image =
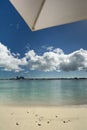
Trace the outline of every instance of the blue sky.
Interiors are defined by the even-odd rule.
[[[26,77],[76,77],[74,76],[83,77],[87,77],[86,58],[87,51],[86,53],[87,47],[87,20],[74,23],[50,28],[32,32],[24,21],[8,0],[2,0],[4,1],[0,1],[0,36],[1,50],[4,46],[4,50],[7,46],[7,50],[10,51],[10,57],[12,57],[13,53],[15,54],[14,59],[9,61],[11,63],[4,62],[3,64],[0,64],[0,78],[5,77],[14,77],[17,75],[22,75]],[[55,61],[55,57],[60,57],[59,54],[62,49],[63,53],[61,57],[63,62],[59,65],[57,63],[61,61]],[[11,64],[12,66],[12,61],[15,60],[15,62],[17,58],[18,60],[15,68],[15,66],[14,65],[14,69],[9,67]],[[28,60],[28,63],[17,63],[24,59],[22,58],[25,58],[25,60]],[[45,63],[46,62],[46,58],[48,58],[49,64],[46,63],[44,67],[42,64],[42,59]],[[75,65],[74,65],[72,61],[69,59],[75,59],[79,63]],[[15,71],[15,70],[18,66],[22,66],[20,70],[21,71]],[[66,64],[64,59],[68,59],[69,65],[68,63]],[[3,52],[0,57],[3,55],[3,57],[5,56]],[[52,54],[52,58],[49,59],[49,55],[51,56]],[[4,58],[2,59],[0,58],[1,61],[5,59],[6,62],[6,59]],[[18,57],[17,53],[21,54]],[[37,59],[37,63],[34,59],[33,58]],[[67,67],[71,69],[68,70],[67,71]],[[78,53],[79,55],[80,56],[76,57]],[[54,51],[57,49],[58,52]],[[7,56],[7,62],[8,60],[9,59]],[[6,63],[9,65],[5,66]],[[26,54],[28,56],[25,56],[25,52]],[[57,55],[53,53],[58,53]],[[35,56],[30,56],[31,54]],[[52,60],[50,61],[53,57],[53,62]],[[82,59],[80,61],[80,58],[84,58]],[[60,49],[58,51],[57,47],[58,48]],[[83,48],[83,50],[79,49]],[[37,58],[39,55],[39,59]],[[56,64],[58,65],[54,65],[54,63]]]

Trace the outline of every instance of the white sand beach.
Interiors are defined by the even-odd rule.
[[[83,106],[81,107],[77,106],[79,107],[33,107],[29,106],[29,107],[10,106],[0,105],[0,130],[87,130],[87,107]]]

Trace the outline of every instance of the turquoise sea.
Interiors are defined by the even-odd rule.
[[[0,102],[1,104],[16,105],[20,105],[18,106],[25,105],[25,106],[32,105],[41,105],[46,106],[44,105],[52,106],[69,105],[87,105],[87,80],[0,80]]]

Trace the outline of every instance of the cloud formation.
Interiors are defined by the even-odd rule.
[[[19,66],[26,65],[26,59],[25,58],[19,59],[18,57],[19,53],[15,54],[16,53],[11,53],[11,52],[6,46],[1,43],[0,44],[0,68],[4,69],[6,71],[13,71],[18,72],[22,70],[23,69]]]
[[[49,71],[73,71],[80,70],[78,71],[83,70],[87,70],[87,50],[85,50],[81,49],[72,53],[68,54],[64,54],[63,50],[59,48],[57,48],[55,49],[47,52],[43,52],[45,53],[41,56],[37,55],[34,50],[30,50],[29,52],[25,54],[26,59],[28,62],[28,66],[30,70],[37,70],[46,71],[44,72]]]
[[[30,71],[31,70],[37,70],[46,72],[49,71],[58,71],[58,72],[62,71],[66,71],[66,72],[70,71],[74,71],[78,70],[79,71],[83,70],[87,71],[87,50],[81,49],[73,52],[69,54],[64,54],[63,50],[59,48],[53,49],[53,47],[52,46],[49,50],[48,48],[47,51],[42,54],[44,55],[37,55],[34,50],[31,50],[27,52],[23,58],[21,58],[17,57],[21,54],[17,53],[18,54],[11,53],[11,52],[6,46],[0,43],[0,68],[2,68],[7,71],[13,71],[18,72],[23,70],[22,67],[28,67]]]

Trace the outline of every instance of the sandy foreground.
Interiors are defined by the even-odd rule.
[[[8,106],[4,106],[0,105],[0,130],[87,130],[87,107],[20,107]]]

